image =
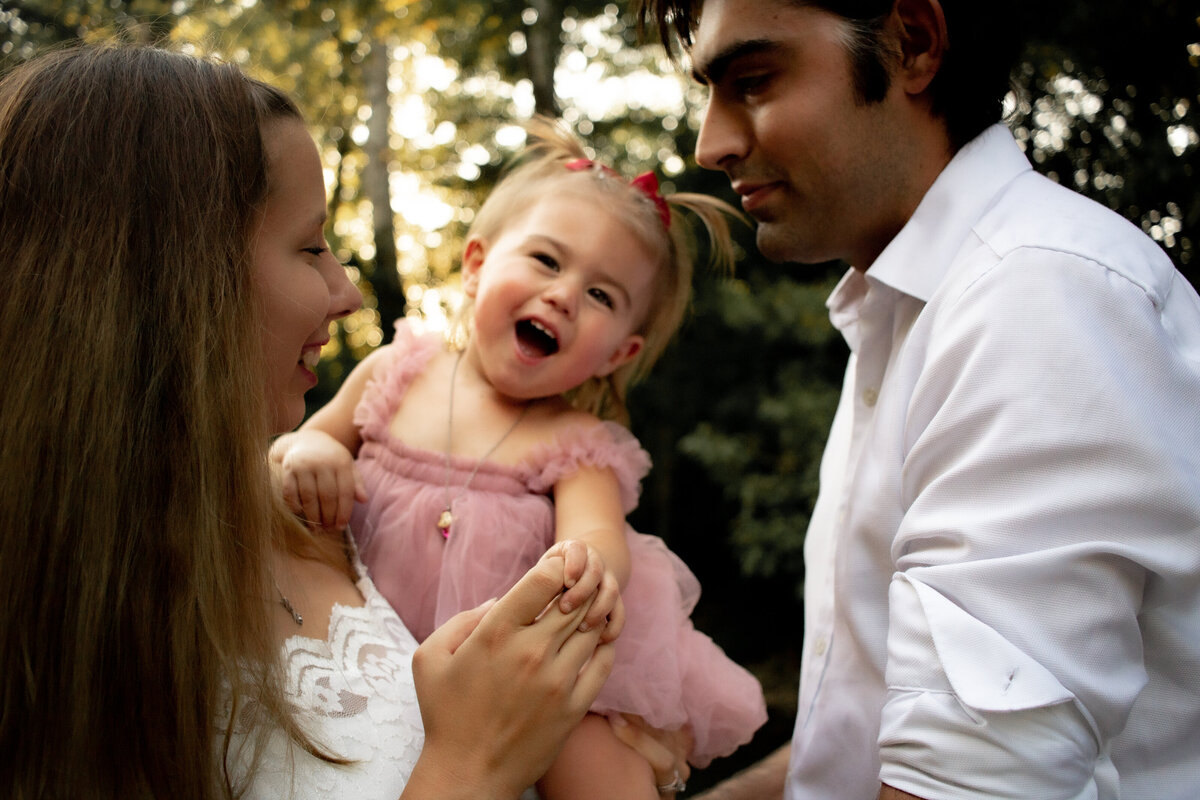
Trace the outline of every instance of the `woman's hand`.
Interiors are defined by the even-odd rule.
[[[424,641],[414,657],[414,676],[426,732],[426,744],[403,798],[513,800],[547,770],[569,732],[579,723],[606,680],[613,664],[613,645],[600,643],[601,629],[578,630],[591,604],[590,599],[565,615],[555,602],[564,586],[564,558],[552,555],[539,561],[514,588],[496,602],[455,616]]]
[[[625,617],[618,581],[597,549],[588,543],[570,539],[557,542],[546,551],[542,558],[561,557],[564,561],[564,584],[567,589],[559,600],[560,610],[567,614],[590,599],[591,605],[581,625],[581,632],[602,627],[601,642],[614,642],[624,625]]]
[[[693,745],[693,739],[688,729],[662,730],[649,727],[639,716],[628,714],[611,714],[609,720],[615,736],[621,741],[639,753],[650,765],[654,773],[659,794],[669,800],[685,788],[686,781],[690,778],[690,768],[687,759]]]

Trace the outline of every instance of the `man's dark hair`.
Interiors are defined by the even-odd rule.
[[[1001,102],[1011,87],[1010,73],[1025,44],[1020,34],[1019,15],[1013,7],[999,11],[993,6],[972,0],[941,0],[950,39],[942,64],[929,89],[933,112],[944,119],[952,147],[956,150],[1001,118]],[[849,49],[857,93],[862,103],[880,102],[889,90],[889,61],[895,58],[883,39],[884,24],[896,0],[787,0],[797,5],[815,7],[836,15],[849,22],[853,36]],[[693,43],[704,0],[633,0],[640,34],[655,28],[662,43],[673,56],[679,56],[677,46],[687,51]]]

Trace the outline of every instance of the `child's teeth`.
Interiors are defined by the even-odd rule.
[[[552,339],[556,339],[556,336],[547,328],[536,320],[530,320],[531,324],[538,330],[547,336]]]
[[[320,358],[320,351],[317,349],[311,349],[303,352],[302,356],[302,360],[305,366],[310,369],[315,369],[319,362]]]

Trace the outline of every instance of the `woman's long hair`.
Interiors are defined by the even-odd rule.
[[[269,435],[248,241],[268,188],[261,125],[273,117],[300,117],[290,100],[232,67],[146,47],[89,46],[54,52],[18,67],[0,82],[0,346],[6,363],[5,385],[0,394],[0,779],[15,797],[199,798],[232,793],[222,767],[223,713],[249,699],[296,736],[278,687],[278,642],[272,630],[267,557],[286,526],[272,495],[264,453]]]

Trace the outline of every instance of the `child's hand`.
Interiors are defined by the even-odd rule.
[[[603,556],[593,546],[577,540],[564,540],[553,545],[542,558],[558,555],[564,559],[564,584],[567,589],[560,598],[559,605],[562,612],[567,613],[584,604],[594,595],[595,599],[580,626],[581,632],[602,627],[601,643],[616,640],[624,624],[624,612],[618,580],[606,566]]]
[[[355,501],[364,502],[368,499],[351,453],[341,443],[324,432],[313,430],[301,430],[279,438],[271,449],[271,457],[280,467],[281,488],[284,500],[293,512],[304,517],[311,525],[331,530],[342,530],[348,525]]]

